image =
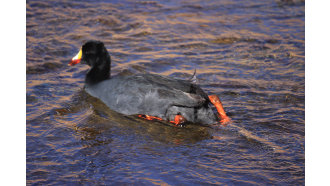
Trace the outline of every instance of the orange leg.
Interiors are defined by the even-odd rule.
[[[221,102],[218,96],[216,95],[210,95],[209,98],[211,102],[216,108],[219,114],[221,119],[220,122],[220,123],[224,124],[229,122],[230,120],[230,119],[226,114],[226,112],[225,112]]]
[[[178,125],[183,123],[187,120],[181,115],[179,114],[175,116],[174,121],[169,121],[174,124],[176,125],[174,126],[178,126]],[[164,119],[157,117],[148,115],[144,115],[140,114],[139,116],[138,114],[138,117],[148,120],[152,121],[153,120],[160,120],[160,121]]]
[[[170,122],[175,124],[175,126],[179,126],[178,125],[183,123],[187,120],[182,116],[183,115],[177,114],[174,119],[174,121],[170,121]]]
[[[139,114],[141,115],[138,115],[138,117],[148,120],[156,120],[154,119],[159,120],[160,120],[161,122],[162,118],[154,117],[156,116],[143,115]]]

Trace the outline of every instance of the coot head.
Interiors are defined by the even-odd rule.
[[[81,62],[84,63],[85,63],[92,67],[101,65],[107,62],[110,63],[110,56],[107,50],[102,42],[98,41],[90,40],[92,41],[87,41],[82,47],[81,49],[76,56],[72,58],[71,62],[68,64],[71,66],[75,65]]]
[[[71,66],[75,65],[81,62],[86,64],[90,66],[91,68],[87,74],[86,77],[86,83],[92,84],[95,83],[102,81],[110,77],[110,73],[111,59],[109,54],[103,43],[103,42],[91,40],[86,42],[75,57],[73,57],[68,65]]]

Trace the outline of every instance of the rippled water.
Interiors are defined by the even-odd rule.
[[[304,62],[305,58],[304,1],[296,0],[251,1],[234,1],[224,0],[218,1],[186,0],[156,1],[87,1],[27,1],[27,34],[27,88],[26,92],[27,132],[27,184],[76,185],[147,184],[192,185],[190,184],[303,185],[305,174],[305,133]],[[182,79],[190,77],[196,67],[198,83],[206,92],[219,95],[233,123],[225,127],[189,125],[184,128],[179,128],[160,122],[145,121],[134,116],[126,116],[113,112],[98,100],[90,96],[82,89],[84,77],[87,69],[86,65],[67,66],[69,59],[75,55],[83,43],[91,39],[100,40],[104,42],[112,57],[112,74],[150,72]]]

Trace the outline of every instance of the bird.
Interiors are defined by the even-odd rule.
[[[102,41],[91,40],[84,43],[77,54],[71,60],[68,65],[72,66],[79,63],[86,64],[90,67],[85,77],[85,83],[84,88],[87,93],[94,97],[98,98],[112,110],[127,115],[137,115],[142,118],[149,120],[164,120],[173,123],[176,127],[187,122],[197,123],[202,124],[227,123],[231,120],[227,115],[218,96],[216,95],[209,95],[202,90],[196,83],[196,71],[191,79],[187,80],[177,79],[152,73],[148,73],[128,75],[119,74],[111,77],[111,57]],[[213,105],[216,109],[217,113],[212,110]]]

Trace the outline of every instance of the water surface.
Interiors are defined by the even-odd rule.
[[[305,58],[304,1],[251,1],[231,1],[227,0],[215,1],[187,1],[183,0],[163,1],[135,1],[131,0],[117,1],[29,1],[26,6],[27,72],[26,108],[27,116],[26,133],[27,185],[109,185],[113,184],[178,185],[204,184],[253,185],[303,185],[305,174],[305,131],[304,62]],[[190,125],[183,128],[174,127],[166,123],[145,121],[134,116],[125,116],[110,110],[100,101],[88,95],[83,89],[84,77],[88,67],[84,65],[66,66],[70,59],[76,54],[83,43],[91,39],[103,41],[112,56],[112,74],[125,73],[155,73],[185,80],[197,69],[198,84],[208,93],[219,95],[233,123],[225,127],[214,125],[210,126]]]

